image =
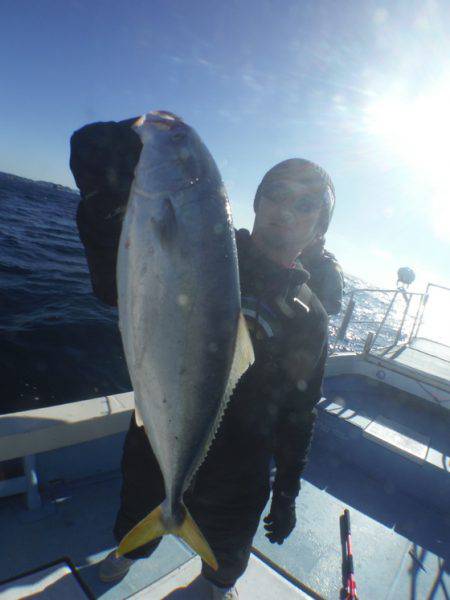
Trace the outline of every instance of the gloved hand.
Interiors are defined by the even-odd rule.
[[[87,125],[76,131],[72,136],[70,142],[71,153],[70,158],[70,166],[77,185],[81,192],[82,202],[83,221],[87,222],[90,229],[94,228],[101,233],[106,232],[110,237],[112,228],[111,221],[121,223],[124,215],[131,185],[134,177],[134,170],[138,161],[142,145],[138,135],[130,127],[136,119],[131,119],[123,122],[100,122]]]
[[[295,504],[295,498],[286,495],[281,492],[272,497],[271,508],[268,516],[264,518],[266,532],[266,537],[273,543],[277,543],[281,545],[286,538],[290,535],[296,524]]]
[[[70,166],[81,195],[81,200],[77,213],[77,222],[80,238],[85,248],[94,293],[101,300],[111,306],[117,306],[116,271],[117,255],[123,218],[125,213],[130,189],[134,176],[134,169],[138,161],[142,145],[138,135],[130,127],[136,119],[131,119],[127,121],[89,124],[76,131],[71,138]]]
[[[142,145],[139,136],[131,128],[137,118],[116,122],[99,122],[86,125],[74,132],[70,140],[70,166],[77,185],[82,192],[88,192],[95,188],[110,191],[119,188],[129,188],[134,175],[134,169],[138,161]]]

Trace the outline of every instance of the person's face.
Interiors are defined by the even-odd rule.
[[[260,198],[255,217],[254,231],[264,242],[273,247],[294,249],[299,253],[318,237],[318,224],[322,206],[323,187],[306,182],[291,182],[275,182],[264,190],[264,194]]]

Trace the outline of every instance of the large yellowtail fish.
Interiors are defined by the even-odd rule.
[[[144,427],[163,474],[166,494],[166,500],[131,530],[120,543],[118,554],[124,554],[157,537],[169,533],[182,537],[213,569],[218,567],[211,549],[183,503],[183,494],[208,451],[235,385],[254,360],[253,349],[241,311],[237,253],[229,203],[215,162],[196,132],[176,116],[165,112],[153,112],[139,119],[133,127],[141,139],[143,146],[131,190],[120,240],[117,269],[119,320],[126,358],[134,390],[137,419]]]

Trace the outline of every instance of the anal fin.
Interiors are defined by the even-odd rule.
[[[245,318],[242,312],[240,312],[235,347],[234,355],[230,371],[228,382],[224,396],[227,402],[240,378],[254,362],[255,358],[254,353],[253,346],[247,326]]]

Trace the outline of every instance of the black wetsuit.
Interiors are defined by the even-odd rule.
[[[319,256],[307,259],[300,257],[301,264],[308,272],[310,276],[308,281],[308,285],[318,298],[329,315],[334,315],[339,313],[341,309],[344,284],[344,278],[342,269],[334,255],[330,252],[324,249]]]
[[[215,573],[204,563],[203,574],[217,585],[230,587],[245,570],[260,516],[270,494],[269,479],[270,464],[273,457],[277,468],[274,485],[274,495],[281,492],[295,498],[300,488],[300,476],[305,465],[315,418],[314,407],[321,395],[321,386],[326,355],[327,317],[319,301],[307,290],[306,296],[300,292],[308,276],[302,269],[283,269],[266,258],[255,248],[248,231],[240,230],[236,235],[238,251],[242,304],[254,345],[256,360],[237,385],[212,446],[183,499],[211,546],[219,563],[219,570]],[[108,182],[104,182],[105,165],[97,166],[88,174],[79,172],[90,168],[89,161],[82,160],[86,145],[96,139],[95,128],[124,127],[116,124],[94,124],[76,132],[72,138],[71,166],[83,197],[76,216],[81,238],[85,246],[94,290],[98,297],[112,305],[116,303],[115,265],[122,213],[119,206],[127,199],[127,188],[108,190],[117,177],[113,174]],[[165,498],[162,475],[143,428],[138,428],[133,416],[125,442],[122,461],[123,483],[120,508],[114,530],[117,541]],[[131,558],[147,556],[159,545],[158,539],[130,553]],[[308,298],[309,311],[293,299],[300,293],[301,298]],[[108,194],[115,196],[110,204]],[[97,181],[96,169],[101,181]]]

